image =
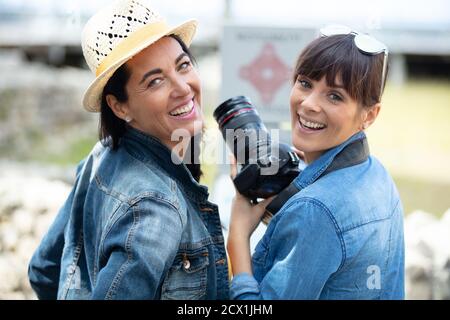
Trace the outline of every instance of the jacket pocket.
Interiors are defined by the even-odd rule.
[[[206,247],[194,250],[180,250],[177,254],[173,264],[164,280],[161,291],[161,299],[166,300],[189,300],[202,299],[206,295],[207,279],[207,268],[209,264],[208,249]]]

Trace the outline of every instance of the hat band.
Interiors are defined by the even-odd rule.
[[[98,76],[116,62],[118,61],[128,54],[129,54],[130,50],[135,48],[139,46],[143,41],[160,34],[165,32],[169,30],[169,28],[165,21],[161,21],[146,25],[134,32],[129,36],[119,43],[99,65],[96,71],[96,76]]]

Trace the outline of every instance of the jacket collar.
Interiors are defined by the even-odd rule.
[[[158,139],[128,125],[127,129],[120,142],[120,146],[125,148],[129,153],[138,159],[143,162],[147,162],[151,161],[156,164],[178,183],[182,185],[184,191],[192,198],[196,200],[205,201],[208,197],[208,187],[201,185],[194,179],[186,165],[182,162],[180,163],[172,161],[172,151]],[[173,159],[177,159],[177,155],[173,154]]]
[[[331,164],[337,155],[348,145],[358,140],[365,140],[366,136],[364,132],[360,131],[352,136],[344,142],[337,146],[330,149],[324,153],[317,159],[307,166],[299,175],[294,181],[298,188],[302,189],[309,185],[319,178],[327,169]]]

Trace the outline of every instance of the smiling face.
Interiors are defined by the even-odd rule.
[[[326,151],[344,142],[354,134],[369,127],[377,119],[381,106],[382,89],[380,85],[383,74],[384,54],[373,55],[364,53],[357,48],[354,41],[354,34],[338,35],[317,38],[305,47],[298,57],[294,71],[295,79],[290,98],[292,130],[292,138],[294,146],[305,153],[307,163],[311,163]]]
[[[336,87],[328,87],[325,77],[323,77],[318,81],[312,80],[304,76],[299,75],[292,89],[290,99],[291,112],[292,140],[294,146],[298,149],[304,152],[307,163],[312,162],[327,150],[341,144],[354,134],[362,129],[367,113],[357,102],[349,96],[345,89],[342,88],[340,79],[335,79]]]
[[[107,96],[108,104],[116,115],[122,119],[131,118],[129,125],[155,137],[171,149],[179,142],[170,140],[175,130],[183,128],[183,135],[193,136],[201,131],[203,120],[201,105],[201,84],[197,73],[188,55],[173,37],[164,37],[142,51],[127,62],[126,66],[130,76],[125,88],[129,99],[124,102],[120,102],[111,95]]]

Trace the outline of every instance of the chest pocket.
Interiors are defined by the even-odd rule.
[[[161,293],[161,299],[166,300],[178,300],[201,299],[206,295],[207,279],[207,268],[209,264],[208,249],[206,247],[194,250],[181,250],[178,252],[174,262],[167,275],[163,283]]]

